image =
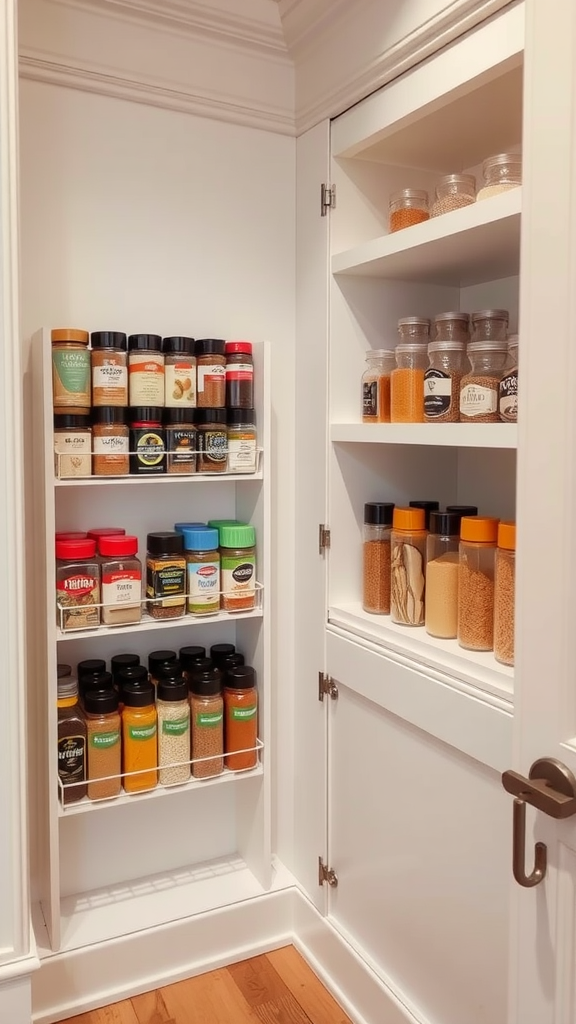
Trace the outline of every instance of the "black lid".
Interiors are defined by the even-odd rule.
[[[224,356],[225,354],[225,340],[217,339],[200,339],[195,341],[195,355],[205,355],[212,354]]]
[[[460,536],[460,527],[461,515],[457,513],[432,511],[430,514],[429,527],[430,533],[446,536]]]
[[[172,425],[185,424],[190,426],[194,426],[194,409],[182,407],[165,408],[164,412],[163,421],[165,425]]]
[[[244,665],[245,663],[245,656],[237,651],[235,654],[229,655],[224,658],[220,659],[218,666],[224,673],[228,672],[231,668]]]
[[[194,355],[195,349],[195,343],[194,338],[182,336],[171,336],[163,339],[162,346],[162,351],[165,353],[184,353],[190,355]]]
[[[79,681],[84,677],[93,676],[97,675],[106,671],[106,662],[102,659],[87,659],[78,663],[77,668],[77,673]]]
[[[92,348],[114,348],[121,349],[125,351],[127,347],[127,335],[122,332],[115,332],[102,331],[91,333],[91,344]]]
[[[446,511],[452,513],[457,513],[460,517],[467,516],[474,516],[478,515],[478,507],[471,505],[446,505]]]
[[[129,413],[130,422],[132,423],[138,421],[152,422],[160,424],[162,419],[163,407],[155,407],[135,406],[130,408]]]
[[[132,707],[146,707],[154,704],[154,687],[152,683],[143,683],[131,681],[122,684],[122,699],[125,706]]]
[[[206,651],[205,647],[196,645],[198,646],[186,646],[179,649],[179,656],[183,669],[187,671],[193,668],[195,662],[206,657]]]
[[[175,554],[173,555],[183,554],[184,549],[183,544],[184,539],[182,534],[170,531],[161,531],[147,534],[147,550],[152,555]]]
[[[230,643],[219,643],[211,646],[210,651],[210,656],[216,665],[218,666],[220,660],[225,657],[236,653],[236,648],[234,644]]]
[[[148,668],[151,674],[155,675],[155,671],[161,666],[177,659],[176,651],[163,649],[151,652],[148,657]]]
[[[116,423],[123,424],[127,424],[128,420],[128,411],[126,408],[114,406],[102,406],[92,408],[92,424],[112,424]]]
[[[234,667],[227,671],[225,681],[225,686],[230,688],[241,689],[254,687],[256,685],[255,672],[254,668],[244,665]]]
[[[110,684],[96,689],[90,689],[84,696],[84,707],[86,712],[96,714],[108,714],[118,710],[119,699],[117,693]]]
[[[163,680],[158,682],[157,693],[157,699],[165,701],[182,701],[188,699],[188,684],[181,676],[173,681]]]
[[[425,526],[427,530],[429,526],[430,513],[433,511],[438,511],[440,507],[439,501],[425,501],[418,500],[409,502],[409,507],[425,510]]]
[[[91,424],[90,415],[77,415],[63,414],[61,415],[54,415],[54,428],[89,428]]]
[[[229,408],[227,411],[227,422],[229,426],[240,425],[255,425],[256,421],[256,413],[254,409],[244,408]]]
[[[204,658],[202,659],[197,659],[188,670],[190,673],[191,678],[195,677],[205,672],[220,671],[211,658]]]
[[[364,504],[364,524],[369,525],[392,526],[393,521],[394,503],[386,502],[370,502]]]
[[[136,654],[126,653],[122,653],[111,658],[111,670],[113,677],[116,677],[119,672],[125,669],[136,667],[140,665],[140,656]]]
[[[227,422],[227,410],[224,408],[196,408],[194,411],[194,422],[199,425],[204,424],[210,424],[214,423],[226,426]]]
[[[217,669],[213,668],[206,671],[194,674],[190,683],[190,692],[199,696],[210,696],[220,694],[222,689],[222,673]]]
[[[63,663],[57,663],[57,679],[66,678],[72,674],[72,669],[70,665]]]
[[[176,659],[158,665],[155,678],[159,681],[161,679],[167,681],[181,678],[183,669],[180,660]]]
[[[162,345],[162,340],[161,336],[153,334],[135,334],[128,337],[128,347],[130,351],[137,350],[144,350],[161,351]]]
[[[124,686],[129,683],[133,683],[139,686],[148,685],[149,681],[146,667],[142,665],[133,665],[120,670],[115,677],[115,683],[123,690]]]

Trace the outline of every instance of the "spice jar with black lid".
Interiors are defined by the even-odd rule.
[[[186,603],[186,559],[184,555],[183,535],[174,532],[162,531],[147,534],[147,580],[146,591],[148,612],[153,618],[162,619],[179,617],[185,613]]]
[[[252,343],[245,341],[232,341],[225,344],[226,363],[226,407],[231,408],[251,409],[254,405],[254,370],[252,352]]]
[[[92,462],[93,475],[114,476],[128,475],[130,469],[129,460],[129,443],[128,410],[115,406],[101,406],[92,410],[93,457]]]
[[[180,648],[179,653],[179,659],[181,663],[183,674],[187,681],[190,681],[191,675],[199,661],[205,659],[206,655],[206,651],[205,647],[198,645],[193,645]]]
[[[126,653],[112,656],[110,664],[112,674],[115,688],[119,687],[118,679],[120,672],[140,666],[140,657],[138,654]]]
[[[201,473],[223,473],[227,471],[228,461],[227,412],[225,408],[196,408],[194,418],[198,433],[198,448],[197,471]]]
[[[61,800],[64,805],[77,802],[86,796],[86,785],[87,737],[86,724],[78,703],[78,683],[69,665],[58,664],[57,669],[58,737],[58,776],[63,788],[61,792]]]
[[[415,500],[409,502],[409,507],[424,510],[425,514],[425,527],[428,531],[431,512],[439,511],[440,505],[438,501],[426,500]]]
[[[227,409],[228,472],[233,473],[255,473],[257,466],[257,440],[255,418],[255,410],[250,408]]]
[[[446,512],[459,514],[462,519],[462,517],[477,516],[478,514],[478,507],[473,505],[461,505],[455,504],[455,505],[446,505]]]
[[[197,362],[197,406],[204,408],[224,408],[226,403],[226,358],[225,354],[226,342],[220,339],[200,339],[195,342],[195,351]]]
[[[210,657],[216,666],[216,667],[220,667],[221,660],[236,653],[236,648],[234,644],[230,643],[219,643],[211,646],[210,651]]]
[[[160,336],[149,334],[139,334],[128,337],[129,405],[133,407],[140,406],[158,406],[163,407],[165,403],[165,362],[162,350],[162,340]]]
[[[84,692],[86,682],[90,682],[106,671],[106,662],[102,659],[84,659],[77,664],[77,673],[79,684],[80,694]]]
[[[222,694],[222,673],[214,667],[195,673],[190,684],[191,735],[191,746],[193,762],[192,767],[193,777],[199,779],[211,777],[220,774],[223,769],[224,737],[224,706]]]
[[[164,423],[166,439],[167,457],[166,471],[170,474],[179,473],[188,474],[196,472],[197,460],[197,440],[198,434],[193,418],[194,414],[191,409],[183,408],[167,408],[164,413]]]
[[[177,655],[175,651],[167,649],[162,649],[150,653],[148,657],[148,669],[150,681],[156,686],[158,682],[160,672],[162,668],[177,661]]]
[[[391,554],[391,531],[393,519],[394,504],[387,502],[369,502],[364,504],[363,557],[363,583],[362,606],[365,611],[375,614],[390,614]]]
[[[229,670],[226,675],[223,692],[225,715],[225,766],[232,771],[246,770],[255,767],[258,762],[257,742],[258,726],[258,698],[255,671],[251,666],[242,665]]]
[[[130,474],[137,474],[164,473],[166,469],[166,437],[165,430],[161,423],[162,409],[158,406],[138,406],[130,410]]]
[[[63,414],[54,416],[54,470],[56,479],[63,479],[90,476],[92,471],[92,433],[90,415],[81,415]]]
[[[430,515],[426,554],[426,585],[425,624],[426,632],[432,636],[444,639],[455,639],[457,635],[458,604],[459,550],[461,514],[456,513],[432,511]]]
[[[88,747],[88,798],[92,800],[108,799],[119,795],[121,788],[121,751],[120,718],[118,711],[118,695],[112,686],[112,677],[110,673],[103,673],[100,688],[87,690],[84,699],[84,708],[87,727]]]
[[[92,407],[113,406],[126,407],[128,403],[127,337],[125,333],[119,332],[102,331],[91,333],[92,400]]]
[[[163,339],[162,346],[165,362],[165,407],[196,407],[196,372],[195,342],[192,337],[172,336]]]
[[[157,693],[159,784],[168,786],[180,784],[187,781],[190,777],[191,740],[190,731],[190,709],[187,683],[180,673],[168,679],[163,675],[158,684]]]

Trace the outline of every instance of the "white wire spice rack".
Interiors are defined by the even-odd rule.
[[[179,479],[188,482],[209,480],[213,482],[220,480],[234,481],[262,479],[263,447],[257,447],[255,451],[255,469],[244,472],[200,472],[195,470],[188,472],[180,470],[176,472],[157,472],[126,474],[108,474],[96,475],[92,473],[79,473],[72,476],[68,473],[63,474],[63,466],[69,465],[71,455],[63,453],[54,453],[54,463],[55,485],[69,487],[90,485],[101,486],[109,483],[120,484],[141,484],[146,481],[156,483],[163,481],[177,482]],[[167,449],[164,453],[164,458],[182,453]],[[94,454],[87,453],[78,456],[78,459],[94,459]],[[141,452],[129,451],[122,456],[141,455]],[[194,451],[188,454],[197,456],[205,453]],[[228,456],[228,448],[225,455]]]

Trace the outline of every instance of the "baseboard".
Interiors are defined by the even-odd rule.
[[[0,983],[0,1021],[4,1024],[30,1024],[31,1018],[31,975],[27,974]]]

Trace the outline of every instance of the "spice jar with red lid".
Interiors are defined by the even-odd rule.
[[[138,537],[129,535],[101,536],[98,545],[98,550],[101,557],[102,613],[102,622],[107,625],[122,625],[140,622],[141,618],[142,584],[142,568],[140,560],[136,557],[138,550]]]
[[[126,531],[124,528],[108,527],[98,528],[90,529],[87,533],[87,537],[97,542],[103,537],[119,535],[125,535]]]
[[[96,555],[96,542],[89,538],[81,540],[56,540],[56,586],[57,624],[63,630],[90,628],[98,626],[100,622],[100,568]]]
[[[253,408],[254,402],[254,371],[252,353],[252,343],[245,341],[232,341],[226,343],[225,349],[226,357],[226,407],[231,408]]]

